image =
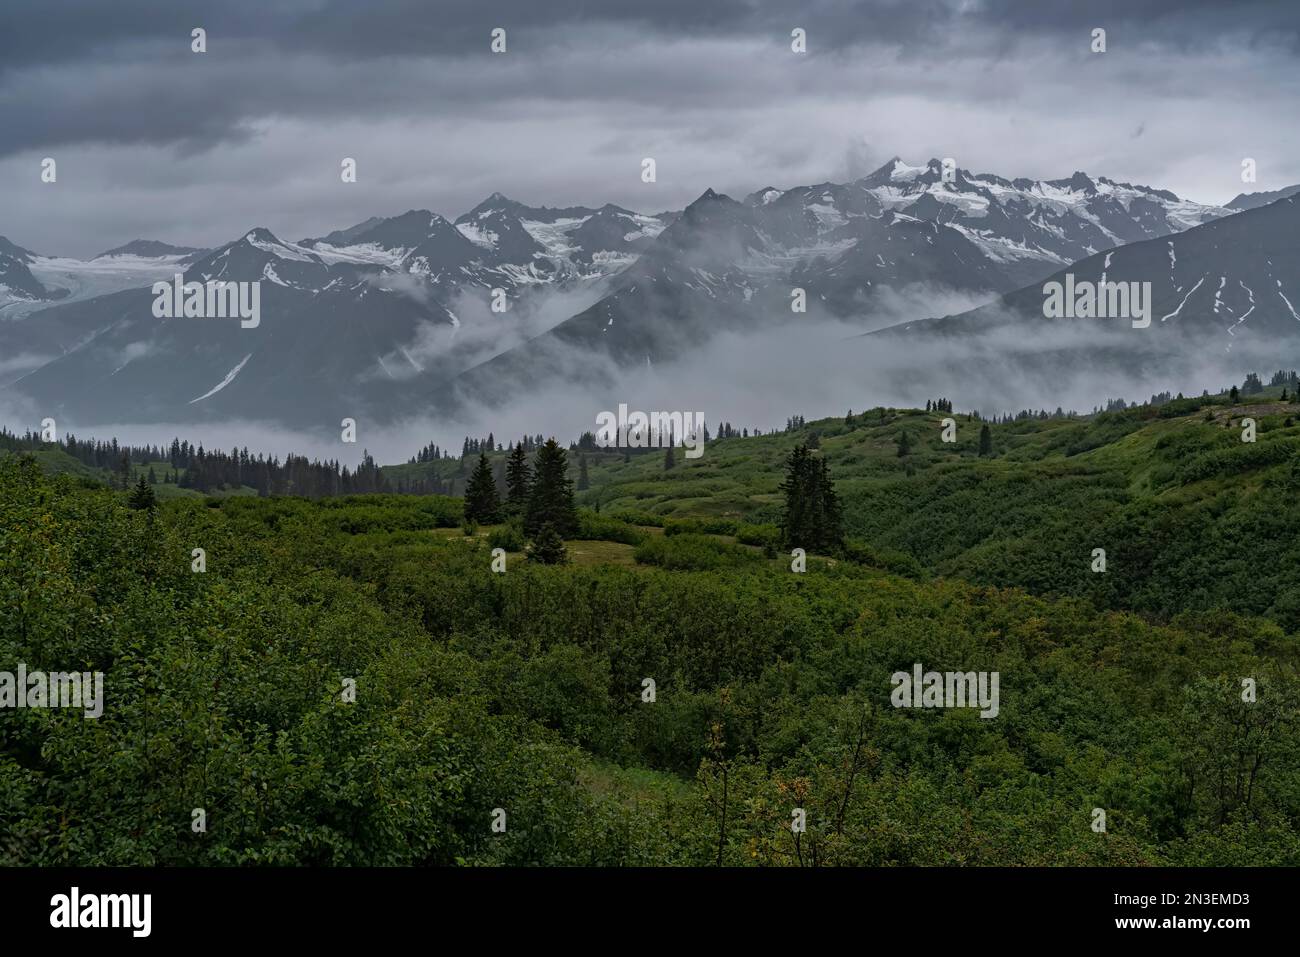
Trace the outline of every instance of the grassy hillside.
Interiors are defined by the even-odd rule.
[[[638,452],[626,462],[620,452],[586,452],[591,489],[578,493],[578,502],[643,523],[709,518],[711,531],[734,533],[738,525],[778,522],[783,461],[794,446],[816,435],[843,503],[847,533],[903,569],[912,563],[930,575],[959,577],[976,583],[1021,587],[1038,594],[1083,596],[1105,608],[1136,610],[1166,621],[1182,611],[1232,610],[1271,617],[1293,631],[1300,626],[1300,404],[1279,402],[1277,388],[1233,403],[1225,396],[1185,400],[1080,418],[1056,417],[990,425],[992,454],[978,456],[980,424],[957,412],[956,443],[941,441],[943,413],[882,409],[808,423],[795,431],[711,442],[699,459],[686,459],[678,449],[675,468],[664,470],[664,451]],[[455,477],[461,463],[453,460],[402,470],[436,469],[441,478]],[[1241,441],[1244,417],[1256,419],[1256,442]],[[1092,572],[1094,548],[1106,550],[1106,573]],[[910,454],[899,456],[899,438],[910,436]]]
[[[36,463],[0,462],[0,668],[103,670],[108,691],[101,719],[65,710],[9,710],[0,722],[0,854],[7,863],[324,864],[1300,864],[1297,642],[1279,624],[1234,613],[1231,605],[1163,624],[1129,613],[1099,611],[1087,601],[890,572],[867,561],[815,560],[803,574],[737,535],[710,534],[706,523],[653,528],[586,513],[570,566],[537,566],[510,554],[504,574],[490,570],[493,529],[461,531],[459,500],[431,497],[173,500],[154,513],[128,511],[117,494],[43,476]],[[1047,474],[1090,468],[1107,475],[1106,455],[1136,464],[1128,439],[1159,447],[1160,422],[1119,420],[1088,460],[1029,449],[1065,441],[1072,424],[1028,429],[1018,450],[1007,427],[991,462],[925,447],[916,473],[938,489],[968,473],[970,486],[1014,483],[1013,455]],[[920,663],[927,669],[999,673],[1000,712],[987,720],[970,708],[905,709],[891,703],[891,675]],[[902,480],[886,466],[889,431],[925,418],[907,413],[822,439],[842,463],[859,455],[863,503]],[[1120,505],[1181,489],[1193,504],[1222,474],[1173,486],[1151,462],[1127,484],[1099,486]],[[759,445],[778,455],[791,436],[709,450],[707,469],[742,469]],[[1240,473],[1234,496],[1265,495],[1267,467]],[[673,484],[635,461],[626,484]],[[808,829],[796,838],[789,827],[793,808],[807,811]],[[193,548],[206,549],[206,572],[191,571]],[[1258,698],[1242,701],[1242,677],[1254,680]],[[205,810],[206,832],[191,829],[194,808]]]

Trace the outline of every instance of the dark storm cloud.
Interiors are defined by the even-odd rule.
[[[35,248],[92,253],[143,234],[185,244],[216,244],[257,223],[296,238],[421,205],[454,216],[496,189],[538,204],[617,202],[641,210],[680,208],[709,186],[732,192],[859,176],[897,153],[914,162],[953,154],[967,167],[1013,175],[1067,176],[1075,169],[1162,185],[1204,200],[1225,200],[1244,188],[1234,179],[1242,156],[1257,157],[1269,189],[1300,180],[1298,136],[1277,120],[1298,94],[1295,52],[1300,3],[1131,2],[1049,3],[1038,0],[814,0],[801,4],[744,0],[113,0],[1,0],[0,5],[0,232]],[[46,154],[61,164],[58,189],[42,187],[33,172]],[[339,189],[340,157],[357,156],[363,173],[355,188]],[[636,177],[641,156],[656,156],[661,180],[650,190]],[[1087,35],[1095,25],[1107,28],[1110,53],[1090,58]],[[795,25],[808,32],[809,55],[791,56],[788,36]],[[509,54],[489,53],[489,32],[498,25],[508,30]],[[208,54],[190,53],[190,29],[208,30]],[[1215,136],[1202,135],[1208,114]]]
[[[1275,38],[1300,31],[1300,7],[1288,0],[1096,0],[1085,3],[1045,2],[1041,0],[809,0],[799,3],[752,0],[455,0],[222,0],[218,3],[187,0],[8,0],[0,10],[0,70],[83,58],[118,46],[153,39],[166,40],[201,24],[231,42],[267,38],[284,50],[322,52],[353,58],[462,53],[480,43],[487,30],[502,25],[529,39],[557,30],[579,30],[603,23],[663,34],[784,35],[795,25],[806,27],[824,48],[838,48],[862,42],[924,43],[958,25],[1048,33],[1072,32],[1082,27],[1145,25],[1159,42],[1185,44],[1213,41],[1216,34],[1238,31]]]
[[[223,0],[219,3],[165,0],[5,0],[0,18],[0,155],[79,142],[185,144],[192,149],[246,136],[248,121],[280,114],[329,117],[360,108],[379,114],[421,109],[453,110],[525,89],[542,98],[672,97],[700,90],[707,68],[663,71],[650,91],[634,76],[584,89],[583,54],[594,52],[613,32],[620,39],[759,41],[784,45],[794,25],[807,29],[812,53],[840,53],[860,44],[891,45],[902,57],[941,60],[949,44],[982,42],[993,55],[1004,55],[1016,41],[1036,35],[1078,39],[1097,24],[1109,28],[1112,43],[1181,49],[1214,46],[1225,36],[1295,48],[1300,29],[1300,3],[1095,0],[1085,5],[1036,0],[812,0],[804,4],[691,0],[495,0]],[[488,32],[505,26],[516,60],[473,90],[458,89],[455,72],[488,57]],[[540,70],[556,47],[570,50],[574,61],[566,71],[530,74],[528,59]],[[209,31],[209,54],[199,58],[189,51],[189,31],[198,25]]]

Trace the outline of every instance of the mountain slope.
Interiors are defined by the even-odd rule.
[[[174,258],[178,261],[185,261],[208,251],[202,248],[175,246],[159,241],[138,239],[99,254],[92,258],[91,262],[116,257],[135,257],[151,259]]]
[[[1240,194],[1227,204],[1226,208],[1240,211],[1243,210],[1257,208],[1300,193],[1300,184],[1272,191]]]
[[[36,260],[36,254],[17,245],[0,235],[0,316],[7,305],[22,302],[31,302],[56,298],[56,292],[47,288],[31,273],[30,264]]]
[[[1143,241],[1091,256],[1055,273],[1042,284],[1029,285],[986,306],[963,314],[907,323],[877,335],[977,335],[1001,328],[1085,323],[1112,330],[1127,331],[1130,345],[1164,349],[1173,336],[1189,347],[1227,351],[1249,345],[1257,350],[1296,349],[1300,341],[1300,253],[1294,238],[1300,231],[1300,202],[1293,196],[1188,230],[1172,238]],[[1068,273],[1075,283],[1151,283],[1151,328],[1135,329],[1128,318],[1050,319],[1044,317],[1045,285],[1049,282],[1065,284]]]
[[[1177,235],[1180,229],[1247,215],[1183,200],[1171,192],[1078,174],[1061,180],[1008,179],[930,163],[911,167],[896,159],[856,182],[756,190],[741,202],[708,190],[680,213],[644,215],[619,207],[531,207],[496,192],[454,222],[423,208],[364,221],[315,239],[286,242],[260,226],[208,253],[137,240],[86,263],[37,256],[10,244],[0,248],[22,300],[14,298],[0,326],[0,351],[13,356],[5,371],[13,395],[80,420],[170,421],[247,414],[292,424],[317,424],[343,407],[385,422],[414,411],[446,411],[467,398],[486,401],[549,384],[607,380],[621,367],[667,364],[696,351],[722,332],[746,335],[831,319],[870,328],[925,314],[938,294],[969,302],[1008,295],[1078,259],[1091,263],[1103,249]],[[242,330],[236,320],[156,320],[148,285],[182,272],[188,281],[259,282],[262,294],[259,328]],[[1224,285],[1219,307],[1222,317],[1258,322]],[[68,288],[67,302],[46,309],[53,288]],[[505,312],[487,308],[500,289],[508,298]],[[1241,285],[1247,296],[1259,294],[1262,275]]]
[[[618,276],[608,296],[542,335],[460,375],[455,388],[474,401],[488,400],[501,380],[538,384],[579,373],[595,380],[608,379],[606,360],[618,366],[672,361],[724,330],[756,331],[773,325],[818,317],[877,324],[891,316],[899,292],[914,292],[922,301],[947,291],[969,298],[992,298],[1042,278],[1070,262],[1122,244],[1171,235],[1182,229],[1233,215],[1231,210],[1189,202],[1170,192],[1077,173],[1059,181],[1010,180],[955,168],[947,176],[939,159],[913,168],[896,159],[854,183],[757,190],[740,202],[708,190],[658,235],[634,265]],[[808,315],[791,311],[796,289],[804,293]]]

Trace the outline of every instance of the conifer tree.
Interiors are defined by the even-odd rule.
[[[781,526],[784,543],[790,547],[801,547],[807,550],[831,550],[842,542],[842,513],[825,458],[813,456],[807,446],[801,444],[792,451],[787,459],[787,475],[780,487],[785,499]]]
[[[992,455],[992,445],[991,432],[987,423],[982,425],[979,440],[979,448],[978,453],[981,457]]]
[[[568,560],[567,552],[561,538],[553,526],[548,523],[542,526],[528,551],[528,560],[544,564],[565,564]]]
[[[843,539],[842,520],[842,512],[829,471],[829,466],[825,457],[821,456],[816,460],[818,468],[816,493],[819,501],[819,516],[820,524],[816,532],[816,539],[820,548],[829,550],[842,544]]]
[[[787,458],[785,478],[779,487],[784,499],[784,508],[780,526],[783,540],[787,546],[808,548],[807,538],[812,524],[812,505],[808,492],[808,463],[811,455],[805,445],[801,444],[793,449]]]
[[[151,511],[156,507],[156,498],[152,487],[143,475],[142,475],[128,498],[128,506],[134,510]]]
[[[587,461],[585,455],[580,455],[579,462],[579,475],[576,487],[578,491],[585,491],[589,489],[590,485],[588,473]]]
[[[666,449],[664,461],[664,469],[665,471],[673,469],[676,463],[673,445],[669,444]]]
[[[569,538],[577,531],[578,523],[574,504],[572,483],[567,476],[567,452],[552,437],[539,449],[535,464],[534,477],[524,518],[525,531],[531,537],[537,536],[545,525],[551,525],[556,535]]]
[[[493,524],[500,521],[500,502],[490,463],[485,454],[480,452],[478,463],[470,477],[466,487],[465,495],[464,516],[466,521],[484,524]]]
[[[511,514],[522,515],[527,506],[532,482],[532,471],[528,461],[523,441],[514,446],[509,456],[506,467],[506,483],[507,491],[506,510]]]

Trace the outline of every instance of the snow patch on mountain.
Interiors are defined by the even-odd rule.
[[[231,384],[253,355],[250,353],[243,358],[219,383],[207,392],[191,400],[188,404],[194,404],[204,400],[221,391]]]

